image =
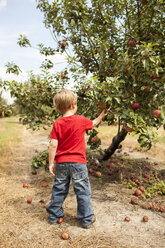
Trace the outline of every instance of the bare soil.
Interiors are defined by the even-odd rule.
[[[21,126],[20,131],[22,142],[12,147],[3,154],[7,158],[0,162],[0,183],[1,187],[0,194],[1,198],[0,205],[0,247],[4,248],[8,248],[12,247],[17,248],[27,247],[44,248],[61,248],[65,247],[78,248],[87,247],[92,248],[121,248],[125,247],[134,248],[161,248],[165,247],[165,213],[148,209],[142,209],[140,205],[133,205],[129,203],[133,193],[132,189],[125,189],[121,183],[112,180],[103,173],[102,182],[97,178],[90,175],[91,186],[92,190],[92,204],[96,217],[96,221],[90,229],[83,229],[76,218],[76,198],[71,185],[69,194],[66,199],[64,205],[64,210],[65,214],[63,223],[56,225],[50,225],[48,221],[48,217],[44,207],[50,200],[53,183],[53,178],[43,168],[37,169],[37,175],[31,175],[31,161],[33,156],[36,155],[35,150],[42,151],[48,147],[48,133],[44,132],[33,132]],[[67,231],[70,235],[70,240],[62,240],[61,235],[62,231]],[[135,152],[128,155],[141,158],[141,152]],[[142,220],[143,216],[148,216],[149,222],[143,222]],[[131,218],[130,222],[123,221],[127,215]],[[22,188],[25,182],[29,183],[29,188]],[[41,186],[44,181],[49,185],[45,188]],[[28,205],[27,200],[32,197],[32,203]],[[162,196],[161,203],[165,205],[165,200]],[[151,155],[146,161],[152,161]],[[165,163],[160,166],[165,168]]]

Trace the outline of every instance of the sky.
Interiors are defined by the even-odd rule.
[[[0,79],[5,80],[10,80],[23,81],[27,79],[29,71],[33,70],[34,74],[40,73],[40,68],[41,62],[46,58],[40,54],[38,50],[34,48],[22,48],[17,44],[20,34],[26,35],[30,42],[33,47],[37,47],[37,44],[43,43],[46,46],[55,47],[55,42],[53,39],[49,30],[45,28],[43,21],[43,14],[40,10],[36,8],[37,4],[35,0],[0,0]],[[13,62],[19,66],[22,72],[19,76],[17,76],[10,74],[6,74],[6,69],[5,65],[9,62]],[[55,72],[56,71],[60,70],[66,66],[65,59],[64,55],[57,54],[59,55],[54,56],[53,60],[56,64],[54,68]],[[9,93],[4,92],[3,95],[8,101],[9,104],[13,101],[10,98]]]

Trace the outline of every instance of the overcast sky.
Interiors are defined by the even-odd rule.
[[[36,47],[38,43],[42,43],[46,46],[56,47],[49,30],[46,29],[43,23],[43,15],[39,9],[36,9],[36,5],[37,5],[35,0],[0,0],[0,78],[4,80],[13,80],[11,79],[19,80],[23,80],[27,78],[27,72],[31,70],[35,73],[39,73],[41,63],[45,57],[40,55],[37,49],[29,48],[22,48],[17,44],[18,38],[22,33],[27,36],[33,46]],[[18,65],[21,69],[23,73],[17,77],[11,74],[5,74],[6,69],[5,64],[6,66],[7,62],[13,62]],[[56,55],[53,60],[57,63],[64,61],[64,56]],[[55,71],[61,70],[62,67],[65,67],[65,63],[55,65]]]

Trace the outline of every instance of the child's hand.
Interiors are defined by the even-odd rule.
[[[51,175],[55,176],[55,172],[54,174],[55,170],[55,166],[56,165],[53,164],[49,165],[49,171]]]

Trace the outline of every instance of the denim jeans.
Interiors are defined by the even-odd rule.
[[[92,208],[91,201],[90,203],[91,193],[91,189],[89,180],[88,176],[88,172],[86,164],[67,162],[65,162],[63,163],[56,164],[55,176],[55,180],[54,185],[52,189],[52,192],[51,201],[46,208],[47,211],[49,215],[50,221],[51,223],[55,222],[59,219],[57,218],[63,217],[64,213],[62,206],[63,203],[67,195],[69,190],[70,180],[72,179],[75,195],[76,193],[77,201],[77,218],[82,220],[82,224],[86,225],[90,224],[94,215]]]

